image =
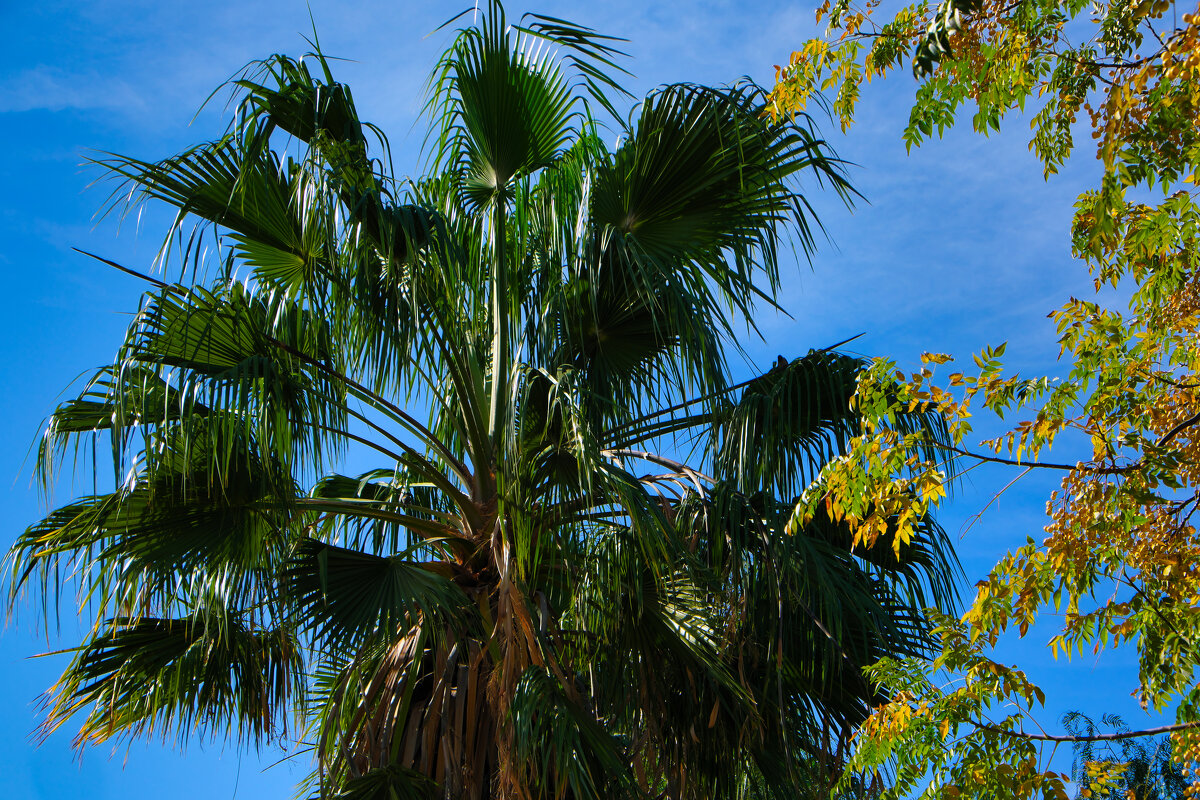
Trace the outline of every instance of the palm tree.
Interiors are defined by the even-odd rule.
[[[250,744],[292,737],[311,745],[317,766],[310,787],[320,797],[584,798],[790,797],[824,787],[853,728],[876,698],[860,669],[883,655],[920,654],[931,644],[918,609],[952,602],[954,559],[934,522],[902,550],[853,548],[847,530],[821,518],[798,531],[787,527],[796,496],[859,429],[849,403],[862,362],[828,350],[813,351],[733,385],[726,361],[759,306],[772,305],[787,237],[810,250],[813,219],[796,181],[805,175],[849,197],[839,164],[801,118],[779,126],[765,121],[759,87],[664,86],[643,99],[609,150],[596,115],[613,113],[620,93],[613,40],[561,20],[532,16],[512,27],[494,2],[477,26],[460,31],[431,79],[428,176],[415,181],[391,178],[386,138],[358,118],[352,96],[318,52],[298,61],[280,54],[253,65],[233,84],[240,110],[228,134],[157,163],[112,155],[98,162],[124,182],[114,197],[166,202],[178,212],[164,248],[181,256],[181,282],[154,279],[115,360],[51,416],[38,458],[43,473],[99,436],[110,442],[115,489],[76,500],[28,529],[8,554],[12,597],[33,584],[49,599],[71,580],[95,621],[50,696],[46,730],[77,720],[79,744],[143,735],[224,734]],[[347,453],[374,455],[380,467],[356,476],[333,471]],[[896,421],[900,427],[933,424],[918,413]]]

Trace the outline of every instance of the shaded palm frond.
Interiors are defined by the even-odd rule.
[[[620,741],[568,694],[562,685],[544,669],[533,667],[523,673],[514,693],[511,710],[515,751],[523,766],[525,782],[538,797],[580,800],[606,800],[610,798],[636,798],[646,796],[638,787],[628,754],[624,752]]]
[[[359,777],[348,780],[340,790],[333,794],[317,793],[310,800],[435,800],[439,795],[437,784],[416,771],[393,765],[376,768]]]
[[[717,428],[720,436],[715,463],[716,473],[745,493],[766,492],[785,499],[797,498],[829,460],[844,453],[850,439],[860,433],[859,419],[851,408],[858,373],[866,366],[862,360],[832,352],[812,351],[806,356],[788,362],[782,358],[770,371],[747,384],[735,403],[731,404]]]
[[[297,628],[310,632],[319,649],[325,651],[344,651],[377,634],[387,638],[407,631],[418,624],[433,632],[461,630],[466,627],[470,605],[466,596],[455,584],[418,562],[411,561],[400,555],[381,557],[308,539],[300,541],[283,577]]]

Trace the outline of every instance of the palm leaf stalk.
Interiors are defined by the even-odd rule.
[[[80,719],[79,743],[142,735],[226,735],[255,744],[293,735],[311,745],[317,766],[309,788],[319,797],[588,798],[767,798],[819,792],[836,771],[849,734],[877,699],[860,670],[882,656],[924,653],[931,643],[918,609],[953,604],[955,559],[934,521],[900,553],[854,548],[845,528],[822,518],[793,535],[784,530],[797,496],[859,429],[849,402],[861,361],[828,350],[784,360],[746,383],[730,383],[726,358],[760,306],[773,304],[787,240],[810,252],[816,223],[798,186],[806,178],[850,199],[839,163],[805,119],[768,123],[759,87],[664,86],[643,100],[608,149],[594,112],[612,111],[620,92],[615,41],[565,21],[531,15],[513,27],[493,2],[478,25],[459,32],[431,79],[429,172],[417,181],[393,178],[383,134],[358,118],[350,88],[336,81],[324,56],[270,56],[233,83],[240,111],[226,135],[159,162],[109,155],[98,162],[123,183],[115,196],[165,203],[178,212],[167,238],[205,278],[195,283],[151,282],[116,359],[52,414],[38,457],[43,474],[98,436],[110,441],[114,488],[55,510],[20,536],[7,557],[12,598],[31,585],[47,599],[73,583],[93,624],[49,698],[46,731]],[[335,468],[349,449],[374,455],[380,466],[359,476]],[[207,265],[201,251],[206,230],[220,240],[222,257]],[[938,430],[919,410],[899,423]]]

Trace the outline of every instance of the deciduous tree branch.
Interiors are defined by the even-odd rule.
[[[1051,469],[1066,471],[1081,471],[1093,474],[1120,474],[1130,471],[1135,465],[1120,467],[1089,467],[1080,462],[1074,465],[1058,463],[1020,461],[996,456],[987,455],[951,446],[943,446],[948,450],[962,456],[971,458],[981,461],[1019,467]]]
[[[1056,742],[1086,742],[1118,740],[1156,735],[1191,729],[1200,727],[1200,722],[1189,722],[1138,730],[1088,735],[1065,735],[1037,734],[1020,731],[1008,730],[998,726],[981,722],[971,722],[978,728],[1022,739]]]

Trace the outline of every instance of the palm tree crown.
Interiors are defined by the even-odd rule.
[[[431,79],[427,176],[411,181],[391,177],[385,137],[358,117],[352,96],[319,53],[298,61],[280,54],[251,66],[234,85],[240,110],[228,134],[157,163],[112,155],[99,163],[124,181],[120,196],[164,202],[178,211],[170,236],[195,282],[152,282],[115,361],[52,414],[39,454],[44,473],[91,436],[110,440],[116,489],[60,507],[25,532],[8,555],[12,593],[37,582],[49,596],[71,576],[95,621],[52,693],[46,729],[80,719],[80,744],[127,736],[225,733],[251,743],[289,736],[311,744],[317,763],[310,789],[321,797],[582,798],[795,797],[831,775],[849,733],[874,699],[860,669],[883,655],[919,654],[930,642],[918,609],[952,602],[954,559],[935,523],[901,550],[852,548],[847,530],[819,517],[800,531],[786,527],[796,496],[859,429],[849,403],[862,362],[830,351],[812,351],[735,386],[725,363],[758,306],[774,304],[782,246],[812,247],[812,216],[796,182],[805,175],[848,197],[838,163],[802,118],[778,125],[764,119],[759,87],[663,86],[641,101],[610,150],[594,114],[613,115],[620,92],[613,40],[564,21],[530,15],[513,27],[493,2],[476,26],[459,32]],[[373,453],[381,467],[357,476],[333,471],[347,450]],[[220,258],[203,258],[205,229],[216,232]],[[897,425],[933,425],[918,412]]]

